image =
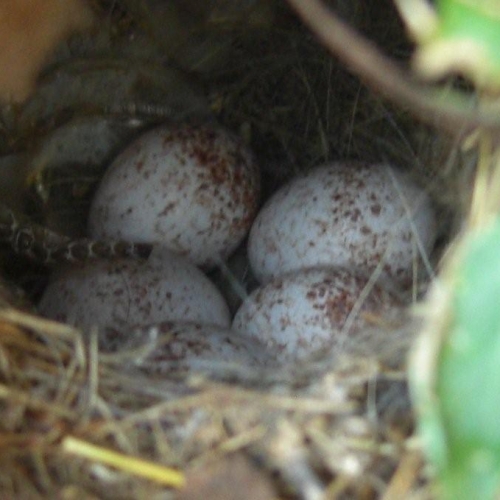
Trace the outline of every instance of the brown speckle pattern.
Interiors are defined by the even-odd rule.
[[[263,282],[283,273],[298,269],[322,265],[348,267],[366,273],[374,271],[381,259],[385,261],[382,278],[394,279],[405,285],[411,283],[415,241],[415,228],[425,251],[430,253],[435,239],[435,218],[429,197],[406,176],[385,164],[371,165],[357,163],[334,163],[316,169],[301,177],[294,179],[271,198],[259,213],[250,232],[248,251],[251,264],[258,279]]]
[[[67,266],[54,273],[51,281],[45,291],[39,306],[40,312],[47,317],[86,328],[94,326],[131,325],[165,321],[196,321],[226,327],[230,325],[230,315],[227,305],[217,289],[202,272],[185,259],[164,250],[155,249],[147,261],[123,259],[114,262],[106,261],[95,261],[79,266]]]
[[[141,137],[118,157],[105,175],[97,192],[90,211],[89,230],[93,238],[116,238],[149,243],[158,242],[184,255],[197,264],[209,266],[226,257],[232,252],[248,232],[256,212],[260,188],[259,171],[250,153],[236,137],[224,130],[211,126],[176,125],[153,130]]]
[[[206,367],[208,363],[235,363],[255,366],[266,364],[269,360],[263,347],[256,340],[245,338],[228,329],[216,326],[189,322],[160,322],[162,323],[126,328],[108,328],[101,332],[99,339],[103,349],[109,351],[130,349],[142,355],[129,359],[130,363],[148,373],[165,374],[174,370],[178,373],[180,367],[190,370]]]
[[[365,277],[342,268],[317,268],[287,274],[274,279],[264,286],[254,291],[244,302],[236,314],[233,323],[233,329],[244,336],[253,338],[265,345],[267,352],[280,362],[291,362],[304,359],[323,349],[331,348],[342,343],[343,335],[355,335],[368,325],[362,313],[369,312],[376,316],[383,317],[400,306],[398,299],[379,285],[373,287],[357,312],[349,329],[345,331],[346,322],[369,280]]]

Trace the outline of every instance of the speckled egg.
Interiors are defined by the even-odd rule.
[[[293,272],[271,280],[268,284],[255,290],[243,303],[233,319],[233,329],[242,335],[255,339],[265,345],[267,352],[277,361],[283,363],[306,359],[311,355],[341,344],[349,336],[354,335],[370,325],[370,318],[386,318],[400,307],[398,299],[382,287],[377,285],[367,288],[368,279],[343,268],[319,268]]]
[[[250,153],[238,138],[223,129],[210,125],[174,125],[160,127],[145,134],[118,156],[103,178],[92,203],[89,219],[89,230],[92,237],[102,239],[122,239],[150,243],[157,242],[185,256],[198,265],[211,266],[230,254],[248,232],[257,209],[260,182],[259,171]]]
[[[222,364],[228,364],[252,366],[266,365],[269,361],[268,355],[261,344],[253,339],[243,337],[228,329],[215,326],[189,322],[162,322],[162,323],[136,327],[129,329],[106,329],[100,336],[100,343],[106,352],[118,350],[122,353],[129,351],[133,353],[131,357],[121,355],[123,359],[149,373],[162,373],[182,369],[193,370],[210,368],[215,369]]]
[[[41,314],[53,319],[86,328],[94,326],[131,325],[165,321],[192,321],[228,327],[230,323],[230,314],[227,305],[217,289],[200,270],[184,258],[162,249],[155,249],[147,261],[124,259],[113,261],[95,261],[79,266],[64,267],[54,273],[40,301],[39,308]]]
[[[339,162],[316,168],[305,175],[295,179],[278,191],[267,203],[257,217],[250,232],[248,252],[251,265],[257,278],[264,283],[277,275],[302,268],[333,265],[357,269],[364,273],[372,273],[381,262],[381,279],[388,278],[407,286],[412,280],[412,266],[419,254],[418,247],[427,255],[432,249],[436,235],[436,227],[434,211],[429,196],[405,174],[385,164],[370,164]]]

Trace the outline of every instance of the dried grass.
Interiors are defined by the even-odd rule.
[[[412,426],[410,409],[405,388],[404,354],[413,335],[408,331],[392,331],[392,340],[378,345],[378,355],[373,355],[374,331],[363,341],[334,359],[325,359],[299,367],[255,372],[251,367],[226,370],[217,366],[200,373],[176,372],[175,364],[166,379],[133,367],[133,355],[122,352],[100,354],[95,337],[66,326],[13,310],[4,310],[1,316],[2,333],[0,342],[2,419],[0,441],[3,449],[0,483],[5,498],[66,498],[67,492],[74,490],[101,498],[170,498],[176,488],[189,482],[190,474],[206,464],[228,460],[242,452],[260,469],[259,475],[278,476],[278,496],[290,494],[305,498],[322,498],[326,483],[327,498],[361,498],[376,493],[407,498],[421,488],[422,470],[410,438]]]

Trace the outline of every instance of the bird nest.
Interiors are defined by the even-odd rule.
[[[414,431],[414,418],[407,385],[406,358],[420,327],[412,306],[422,291],[416,288],[399,318],[371,318],[374,326],[333,354],[291,367],[261,369],[227,363],[201,363],[191,370],[172,360],[157,370],[147,360],[159,339],[152,336],[135,343],[125,342],[112,350],[102,348],[97,331],[83,331],[42,318],[7,287],[2,293],[3,308],[0,314],[1,469],[0,486],[3,498],[223,498],[228,499],[319,498],[431,498],[428,479]],[[25,212],[52,230],[81,237],[89,201],[108,159],[138,132],[164,120],[184,121],[210,116],[239,133],[253,150],[262,168],[266,196],[298,172],[326,161],[345,158],[370,161],[387,161],[411,172],[433,195],[445,227],[450,228],[450,214],[462,209],[456,200],[459,158],[455,146],[369,90],[326,51],[284,3],[263,1],[163,2],[126,0],[94,2],[98,18],[96,32],[75,38],[59,48],[42,75],[35,93],[25,105],[3,110],[2,155],[20,155],[21,186],[13,198],[23,198]],[[330,2],[347,20],[404,64],[410,51],[391,2]],[[117,142],[97,163],[59,155],[64,134],[82,120],[93,120],[119,131]],[[21,287],[32,302],[38,298],[48,272],[5,251],[3,276]],[[444,243],[451,235],[443,230],[441,238]]]

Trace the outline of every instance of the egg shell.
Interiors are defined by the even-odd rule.
[[[398,299],[383,287],[375,285],[361,303],[359,302],[369,279],[345,269],[337,268],[303,270],[278,277],[251,293],[237,312],[233,321],[233,329],[243,335],[253,338],[262,343],[273,358],[282,363],[302,360],[323,349],[329,349],[342,343],[348,335],[352,336],[369,326],[369,313],[377,317],[386,317],[401,306]]]
[[[151,243],[158,242],[176,252],[184,255],[198,265],[211,266],[228,256],[238,245],[250,228],[257,209],[260,182],[259,171],[250,153],[236,137],[223,129],[210,125],[175,125],[155,129],[142,136],[118,156],[103,178],[92,203],[89,219],[89,230],[92,237],[102,239],[122,239]]]
[[[424,191],[415,185],[407,175],[387,165],[338,162],[319,167],[302,176],[295,179],[278,191],[265,205],[256,218],[249,235],[248,252],[251,265],[257,278],[264,283],[278,275],[302,268],[332,265],[357,269],[364,273],[372,273],[383,259],[381,279],[391,279],[405,286],[412,283],[412,265],[417,254],[414,250],[417,235],[426,254],[431,251],[436,237],[436,227],[434,211],[429,197]]]
[[[110,351],[121,351],[129,349],[133,354],[132,364],[150,373],[164,373],[182,368],[190,370],[199,369],[219,363],[253,366],[265,365],[269,361],[265,350],[257,341],[243,337],[230,330],[215,326],[189,322],[162,322],[162,323],[136,327],[129,329],[106,329],[99,338],[104,349]]]
[[[128,259],[121,259],[114,261],[93,261],[80,266],[66,266],[54,273],[39,303],[39,311],[47,317],[79,326],[85,328],[118,324],[127,325],[143,324],[168,320],[175,321],[194,321],[226,327],[230,326],[230,313],[227,305],[217,289],[204,274],[185,259],[168,251],[155,249],[147,261]]]

